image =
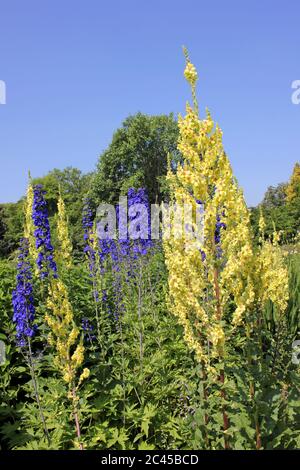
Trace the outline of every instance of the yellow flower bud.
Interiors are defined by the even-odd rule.
[[[196,83],[198,78],[196,69],[194,65],[190,62],[187,62],[186,67],[184,71],[184,75],[187,81],[193,86],[195,86]]]
[[[72,353],[78,337],[80,333],[78,327],[75,325],[72,306],[69,300],[67,289],[61,279],[52,279],[51,282],[47,304],[49,311],[46,315],[45,319],[51,330],[51,345],[56,347],[55,365],[58,367],[62,374],[64,381],[73,386],[75,381],[78,370],[84,361],[84,347],[81,341],[79,342]],[[89,370],[85,368],[79,379],[79,384],[83,379],[88,377]]]
[[[69,233],[68,224],[65,207],[65,203],[60,193],[57,205],[58,209],[57,218],[57,234],[60,245],[60,251],[59,255],[62,260],[67,267],[70,267],[72,263],[72,245],[69,237]]]
[[[90,370],[88,368],[84,368],[83,371],[80,376],[78,385],[80,385],[83,381],[84,380],[88,378],[90,374]]]

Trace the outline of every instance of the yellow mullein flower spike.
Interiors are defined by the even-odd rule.
[[[72,404],[74,418],[75,422],[79,448],[83,450],[83,445],[81,441],[81,437],[79,419],[79,397],[77,393],[79,386],[85,378],[89,377],[89,371],[86,367],[78,378],[79,371],[84,361],[84,349],[82,337],[78,343],[79,330],[75,324],[72,306],[69,300],[67,289],[62,280],[53,277],[50,282],[49,291],[49,296],[47,302],[47,307],[49,311],[46,315],[45,319],[51,330],[51,346],[56,349],[56,354],[54,358],[54,363],[60,372],[64,381],[67,385],[68,391],[67,395]]]
[[[214,123],[208,110],[205,119],[199,119],[195,90],[197,74],[185,48],[186,66],[184,74],[191,86],[194,106],[186,105],[186,116],[178,118],[179,134],[178,149],[182,155],[183,161],[174,175],[169,164],[167,178],[171,191],[171,201],[182,211],[187,203],[194,207],[197,203],[202,205],[204,213],[202,245],[191,240],[187,233],[178,236],[185,223],[175,220],[174,214],[170,219],[173,224],[168,236],[164,236],[163,241],[166,262],[169,274],[169,284],[168,304],[170,309],[177,317],[184,329],[184,336],[187,343],[196,353],[196,357],[212,371],[211,358],[222,358],[226,356],[226,344],[232,337],[238,325],[244,325],[249,335],[255,324],[248,322],[258,304],[262,310],[267,300],[271,300],[278,310],[283,313],[286,308],[288,299],[288,272],[284,262],[284,256],[279,244],[279,236],[274,227],[273,242],[264,239],[266,224],[261,210],[259,222],[260,247],[254,251],[252,234],[250,226],[250,215],[242,193],[233,174],[229,160],[223,148],[221,129]],[[223,316],[230,302],[232,316]],[[194,233],[198,225],[193,221],[191,225]]]
[[[60,191],[59,193],[59,197],[57,205],[58,210],[57,217],[57,234],[60,246],[60,254],[59,252],[60,257],[66,266],[66,267],[70,267],[72,263],[72,244],[70,240],[69,233],[67,216],[66,215],[65,204]]]
[[[293,201],[296,197],[300,195],[300,163],[298,162],[297,162],[294,167],[292,175],[288,184],[286,188],[286,193],[287,199],[289,202]]]
[[[79,379],[78,386],[86,379],[88,378],[90,374],[90,370],[88,368],[84,368],[83,372],[81,374]]]
[[[169,238],[165,237],[163,241],[166,261],[169,273],[169,296],[168,303],[172,312],[177,316],[184,329],[186,342],[195,351],[197,358],[206,364],[210,369],[210,357],[223,357],[226,353],[226,342],[234,328],[245,321],[255,299],[254,279],[254,257],[250,225],[250,217],[242,192],[234,178],[230,164],[223,148],[221,128],[215,126],[208,109],[204,120],[199,119],[195,89],[198,76],[195,67],[191,62],[185,48],[186,66],[184,74],[191,86],[194,106],[186,105],[186,116],[178,118],[179,132],[178,150],[182,153],[183,162],[174,175],[169,167],[167,177],[171,190],[171,197],[177,207],[184,208],[185,203],[196,207],[196,201],[202,204],[204,211],[202,246],[190,240],[185,232],[181,238],[177,236],[180,224],[174,227]],[[226,327],[223,317],[225,308],[229,300],[233,300],[235,305],[230,324]],[[192,224],[193,231],[197,229],[195,220]]]
[[[32,217],[32,213],[34,197],[33,189],[32,184],[30,179],[28,184],[24,210],[25,215],[24,228],[24,237],[28,239],[29,243],[29,252],[31,257],[34,262],[35,266],[35,272],[38,276],[38,269],[36,263],[38,252],[36,248],[36,244],[34,234],[35,229]]]
[[[260,304],[261,308],[263,308],[268,300],[271,300],[281,314],[286,310],[289,296],[288,283],[288,270],[285,263],[284,254],[279,245],[280,237],[280,233],[277,232],[273,221],[273,233],[272,240],[265,240],[265,228],[266,226],[262,210],[260,207],[259,230],[259,235],[260,245],[257,252],[256,263],[256,275],[257,299]]]
[[[285,262],[285,258],[283,250],[279,245],[279,236],[275,230],[273,237],[273,241],[269,240],[264,240],[258,249],[256,266],[257,286],[257,296],[262,308],[263,308],[268,300],[270,299],[280,314],[284,313],[287,307],[289,296],[289,283],[288,269]]]
[[[74,319],[72,306],[69,300],[67,289],[61,279],[52,279],[49,292],[49,296],[47,302],[47,306],[49,313],[44,317],[51,330],[51,344],[56,348],[56,364],[62,374],[65,381],[72,387],[76,387],[75,381],[77,373],[84,361],[84,347],[82,341],[76,344],[79,334],[79,330],[75,324]]]
[[[194,65],[191,62],[187,62],[186,67],[184,71],[184,75],[187,81],[193,86],[196,84],[198,78],[196,69]]]

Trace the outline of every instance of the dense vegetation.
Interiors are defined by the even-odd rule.
[[[199,120],[195,94],[196,72],[187,56],[186,78],[192,87],[193,105],[187,108],[187,115],[177,123],[172,116],[146,116],[141,114],[128,118],[114,135],[111,145],[101,156],[94,174],[83,175],[78,169],[53,170],[42,178],[29,179],[27,196],[15,204],[2,204],[0,215],[0,340],[6,344],[6,358],[0,366],[0,429],[1,449],[275,449],[294,449],[300,446],[299,366],[293,345],[299,334],[300,289],[300,253],[299,230],[300,204],[300,167],[297,163],[289,183],[268,190],[260,207],[248,210],[222,147],[221,134],[208,113],[205,119]],[[100,202],[117,202],[120,194],[127,194],[129,207],[142,203],[149,209],[149,201],[174,200],[179,203],[203,201],[208,219],[203,247],[186,251],[186,239],[112,239],[98,240],[94,221],[95,209]],[[136,223],[140,214],[134,213],[128,223]]]
[[[260,206],[252,209],[252,221],[254,230],[257,235],[258,231],[259,207],[262,207],[264,212],[266,223],[266,234],[268,237],[272,233],[274,225],[275,224],[277,230],[280,230],[282,235],[282,241],[291,244],[299,232],[300,208],[300,164],[296,163],[289,182],[280,184],[275,187],[269,187]]]

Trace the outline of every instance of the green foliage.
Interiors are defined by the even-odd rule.
[[[23,209],[24,199],[22,199],[16,203],[12,203],[2,204],[0,207],[0,220],[1,218],[0,227],[0,258],[5,258],[9,256],[18,246],[19,239],[22,235],[23,231]]]
[[[300,180],[298,175],[299,171],[299,164],[295,164],[294,172],[289,183],[282,183],[274,187],[269,187],[265,194],[263,201],[260,205],[263,211],[266,224],[265,235],[268,237],[272,236],[274,224],[277,230],[281,232],[281,239],[283,243],[293,243],[295,237],[299,231],[300,209]],[[259,206],[251,209],[251,220],[255,235],[258,239],[258,225],[260,210]],[[292,197],[287,197],[289,193]]]
[[[99,158],[97,169],[94,176],[91,191],[92,198],[96,204],[102,201],[109,202],[116,202],[120,194],[126,194],[128,188],[133,187],[137,188],[142,187],[146,188],[150,202],[160,201],[166,189],[165,176],[167,172],[167,155],[170,153],[175,163],[180,158],[176,149],[178,134],[177,124],[172,114],[168,116],[150,116],[139,113],[127,118],[121,127],[114,134],[110,145]]]
[[[191,378],[194,365],[186,350],[181,330],[174,322],[174,318],[167,311],[165,303],[165,275],[162,255],[159,251],[144,264],[142,279],[132,278],[131,284],[123,283],[125,308],[122,318],[122,334],[112,313],[103,310],[101,320],[101,338],[90,340],[85,338],[86,358],[85,366],[92,371],[89,380],[80,387],[80,406],[84,448],[141,449],[176,447],[184,445],[190,432],[187,427],[182,402],[186,406],[193,389]],[[9,275],[1,286],[1,294],[5,299],[1,319],[5,315],[3,326],[6,344],[9,344],[7,360],[1,379],[2,395],[0,428],[2,447],[6,449],[70,449],[75,448],[71,411],[66,396],[66,388],[53,367],[53,355],[47,343],[47,332],[43,324],[44,307],[42,303],[43,291],[37,282],[35,293],[40,334],[34,345],[34,362],[39,385],[39,392],[47,426],[51,436],[51,446],[47,445],[41,426],[30,377],[24,360],[14,346],[14,334],[11,319],[11,293],[14,283],[15,270],[10,266]],[[72,295],[72,303],[78,325],[83,317],[89,318],[96,331],[93,297],[87,269],[80,264],[65,272],[63,276]],[[140,287],[143,291],[143,366],[141,367],[139,350],[137,346],[140,330],[137,326],[136,308]],[[113,293],[111,289],[109,302],[113,304]],[[7,269],[10,263],[3,263],[3,270]],[[112,274],[109,270],[105,275],[109,280]],[[156,294],[156,285],[160,288]]]
[[[127,278],[128,268],[125,264],[118,276],[121,276],[122,301],[122,313],[118,319],[110,308],[102,313],[101,338],[102,351],[99,357],[94,349],[95,345],[91,344],[89,352],[91,376],[87,387],[92,403],[92,423],[89,427],[86,442],[89,448],[133,449],[174,448],[187,445],[187,437],[190,433],[182,404],[188,401],[187,394],[192,395],[193,386],[191,377],[195,364],[188,354],[182,338],[182,332],[166,309],[165,300],[165,287],[166,275],[162,255],[159,250],[147,259],[141,260],[142,265],[137,267],[130,279]],[[115,308],[113,288],[108,294],[108,303]],[[108,269],[104,276],[110,278],[111,273]]]
[[[91,187],[91,177],[73,168],[54,170],[44,177],[33,180],[46,188],[53,239],[55,245],[56,209],[59,187],[65,200],[75,253],[73,265],[66,270],[57,253],[61,277],[68,290],[76,324],[80,327],[85,349],[85,366],[90,372],[89,378],[81,383],[77,392],[79,397],[79,418],[84,449],[224,449],[223,410],[230,421],[226,436],[231,449],[297,449],[300,445],[299,365],[292,363],[292,344],[299,338],[300,306],[300,260],[299,245],[286,244],[281,248],[285,251],[290,276],[288,309],[281,317],[270,302],[262,312],[256,312],[258,319],[254,337],[238,331],[230,345],[224,370],[226,379],[224,383],[214,379],[197,363],[184,342],[182,329],[167,309],[167,275],[162,251],[159,243],[147,254],[134,261],[125,258],[117,270],[111,260],[106,261],[93,284],[87,264],[83,263],[81,218],[82,200]],[[64,450],[77,448],[73,411],[68,396],[68,388],[54,366],[55,352],[48,341],[49,329],[45,321],[47,288],[41,280],[34,278],[34,296],[39,332],[32,344],[32,357],[40,403],[51,441],[47,441],[43,428],[32,374],[28,365],[28,356],[15,346],[15,329],[12,319],[11,295],[15,285],[16,265],[14,251],[23,232],[23,199],[15,204],[2,205],[0,213],[0,254],[8,258],[0,260],[0,340],[6,344],[6,360],[0,367],[0,449],[59,449]],[[117,131],[109,148],[101,157],[91,190],[95,203],[101,200],[114,201],[131,186],[147,186],[153,201],[165,194],[166,153],[172,152],[174,165],[178,159],[175,149],[177,128],[172,116],[151,117],[139,114],[127,119],[122,128]],[[294,187],[292,201],[285,199],[285,185],[268,190],[263,203],[268,235],[273,231],[273,221],[284,234],[283,241],[290,241],[299,230],[300,204]],[[94,329],[88,333],[81,327],[83,318],[88,319]],[[258,223],[257,209],[252,210],[254,228]],[[92,292],[97,287],[100,301],[96,302]]]
[[[282,183],[275,186],[277,187],[270,186],[267,190],[264,196],[262,203],[263,208],[266,209],[273,209],[277,207],[281,207],[285,204],[286,196],[286,188],[287,184]]]
[[[70,234],[75,252],[75,256],[82,257],[83,242],[81,225],[82,211],[82,201],[90,187],[91,174],[84,174],[76,168],[68,167],[63,170],[55,169],[51,171],[43,177],[33,179],[33,184],[42,184],[47,193],[46,198],[51,224],[55,229],[55,216],[57,212],[57,202],[60,188],[66,205],[66,209],[70,225]],[[4,258],[10,255],[17,249],[19,240],[23,235],[23,229],[24,217],[23,212],[24,202],[23,198],[16,203],[2,204],[0,207],[0,257]],[[55,240],[55,230],[53,231],[53,237]]]
[[[73,246],[75,250],[75,255],[81,256],[83,244],[82,237],[81,221],[82,217],[82,202],[90,186],[91,174],[82,174],[82,172],[76,168],[68,167],[63,170],[55,169],[51,171],[45,176],[41,178],[36,178],[31,182],[34,184],[42,184],[42,185],[46,192],[46,199],[49,212],[50,220],[54,218],[57,211],[57,204],[60,187],[61,193],[65,203],[70,226],[70,234]]]
[[[225,372],[227,380],[223,386],[218,382],[209,382],[184,343],[181,329],[166,307],[166,275],[163,256],[159,248],[141,260],[133,270],[129,280],[126,262],[118,273],[122,292],[122,316],[115,318],[116,307],[113,284],[115,273],[109,263],[101,277],[101,287],[107,289],[107,302],[101,306],[100,338],[96,335],[95,307],[88,270],[81,262],[63,273],[64,282],[68,285],[77,325],[85,316],[93,325],[95,338],[85,337],[86,359],[84,366],[90,368],[90,378],[80,386],[80,417],[84,447],[90,449],[223,449],[222,406],[226,406],[230,425],[227,436],[232,449],[255,449],[257,445],[256,429],[258,425],[262,449],[292,449],[300,446],[299,429],[300,412],[299,389],[299,366],[291,363],[291,346],[299,330],[299,255],[289,255],[290,279],[290,303],[285,317],[278,320],[272,306],[268,306],[254,341],[240,335],[231,346]],[[14,286],[15,269],[11,262],[2,261],[0,265],[1,337],[7,345],[6,363],[1,366],[1,379],[0,432],[2,449],[76,449],[74,426],[69,402],[66,397],[66,387],[53,367],[53,354],[47,342],[47,329],[43,327],[45,310],[41,285],[36,284],[35,294],[40,332],[34,344],[34,361],[45,418],[51,438],[50,447],[44,436],[26,362],[14,345],[14,330],[11,320],[11,293]],[[204,395],[209,388],[209,396]]]

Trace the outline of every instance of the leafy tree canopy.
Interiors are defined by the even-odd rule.
[[[92,184],[91,197],[97,203],[101,201],[116,202],[121,194],[125,194],[130,187],[146,187],[151,202],[159,201],[166,192],[165,176],[167,172],[168,153],[171,155],[171,160],[176,163],[180,157],[177,149],[178,127],[172,114],[168,115],[151,116],[139,113],[127,118],[119,129],[114,133],[111,144],[100,156]]]
[[[288,183],[282,183],[274,187],[269,187],[265,194],[263,201],[257,208],[252,208],[251,213],[252,224],[254,228],[255,235],[258,236],[258,224],[260,208],[260,205],[263,211],[266,224],[266,228],[265,233],[267,237],[271,236],[275,226],[277,230],[282,232],[282,242],[291,243],[299,231],[300,211],[300,164],[296,163],[291,177]]]
[[[286,196],[286,190],[287,184],[283,183],[279,183],[276,187],[272,186],[268,187],[261,204],[262,205],[264,209],[272,209],[274,208],[283,206],[285,204]]]
[[[82,238],[81,217],[82,219],[82,201],[89,188],[91,178],[91,174],[84,175],[78,168],[68,167],[62,170],[58,169],[54,169],[44,176],[32,180],[32,184],[42,184],[46,192],[46,198],[50,219],[54,218],[57,211],[57,202],[60,189],[65,202],[70,225],[70,230],[73,246],[76,251],[81,252],[83,243]],[[0,208],[0,256],[5,257],[16,249],[20,238],[23,232],[23,220],[24,196],[16,203],[3,204]]]
[[[294,167],[292,175],[286,189],[287,200],[292,203],[295,199],[300,198],[300,163],[297,162]]]

